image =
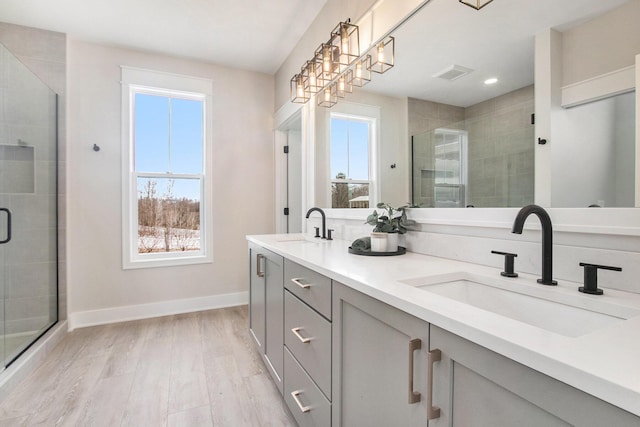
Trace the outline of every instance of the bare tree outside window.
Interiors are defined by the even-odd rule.
[[[346,175],[343,173],[338,173],[332,183],[331,189],[332,203],[332,208],[365,208],[369,207],[368,197],[369,195],[369,183],[362,184],[358,183],[341,182],[338,180],[346,180]]]
[[[158,179],[143,179],[139,181],[138,216],[138,253],[200,251],[200,201],[192,197],[175,195],[176,179],[170,179],[162,180],[164,191],[160,195],[158,189]]]

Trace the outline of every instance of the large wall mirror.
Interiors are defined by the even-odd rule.
[[[635,77],[631,84],[614,85],[612,89],[601,89],[593,96],[584,95],[570,105],[561,106],[561,88],[584,85],[624,69],[627,75],[635,76],[635,57],[640,51],[639,0],[495,0],[478,12],[453,0],[432,0],[391,33],[395,38],[395,66],[383,75],[374,75],[369,84],[352,92],[330,109],[314,106],[311,110],[314,121],[314,176],[312,204],[327,208],[368,208],[381,201],[397,205],[410,202],[421,207],[518,207],[533,203],[554,207],[636,207],[636,192]],[[536,76],[536,35],[550,28],[558,34],[556,44],[562,52],[556,58],[557,75]],[[534,114],[544,101],[552,122],[553,135],[541,135]],[[556,88],[549,98],[537,99],[536,81],[552,81]],[[536,177],[544,161],[551,179],[548,188],[542,188]],[[549,139],[543,148],[537,140]],[[541,157],[536,150],[550,150]]]

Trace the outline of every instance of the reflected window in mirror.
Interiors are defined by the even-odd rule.
[[[373,193],[372,189],[375,184],[371,178],[370,167],[371,151],[375,144],[373,144],[374,139],[375,119],[367,117],[335,113],[331,113],[330,124],[330,163],[331,208],[367,208],[376,204],[370,198]]]
[[[552,165],[552,206],[557,207],[633,207],[635,203],[635,99],[635,92],[629,92],[565,109],[558,110],[554,115],[560,134],[554,138]]]

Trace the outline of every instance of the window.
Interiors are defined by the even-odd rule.
[[[372,204],[370,198],[373,194],[373,183],[371,171],[371,163],[370,154],[373,138],[375,120],[370,118],[332,113],[330,127],[330,164],[331,208],[369,208]]]
[[[123,267],[128,268],[190,264],[211,261],[211,232],[207,219],[210,190],[207,155],[210,147],[207,126],[209,119],[210,81],[123,67],[123,152],[125,156],[123,168]],[[199,85],[205,92],[195,92]]]

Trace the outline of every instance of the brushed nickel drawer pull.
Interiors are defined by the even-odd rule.
[[[441,360],[441,350],[437,349],[428,352],[428,389],[427,412],[427,416],[428,420],[436,419],[440,417],[440,408],[433,405],[433,367],[434,363]]]
[[[310,406],[303,406],[298,397],[303,391],[304,390],[297,390],[292,392],[291,391],[291,395],[297,405],[303,414],[304,413],[308,412],[313,408]]]
[[[265,258],[264,255],[260,254],[257,254],[256,257],[256,273],[257,277],[264,277],[265,273],[261,269],[261,260]]]
[[[414,351],[421,349],[421,339],[417,338],[409,341],[409,386],[408,403],[412,404],[420,402],[421,398],[421,393],[414,390]]]
[[[305,338],[298,332],[302,329],[304,328],[300,327],[295,327],[297,328],[292,328],[291,330],[296,337],[303,343],[309,343],[311,340],[311,338]]]
[[[292,278],[291,281],[292,282],[300,287],[304,289],[307,289],[311,287],[311,285],[309,284],[305,284],[299,281],[303,279],[301,278]]]

